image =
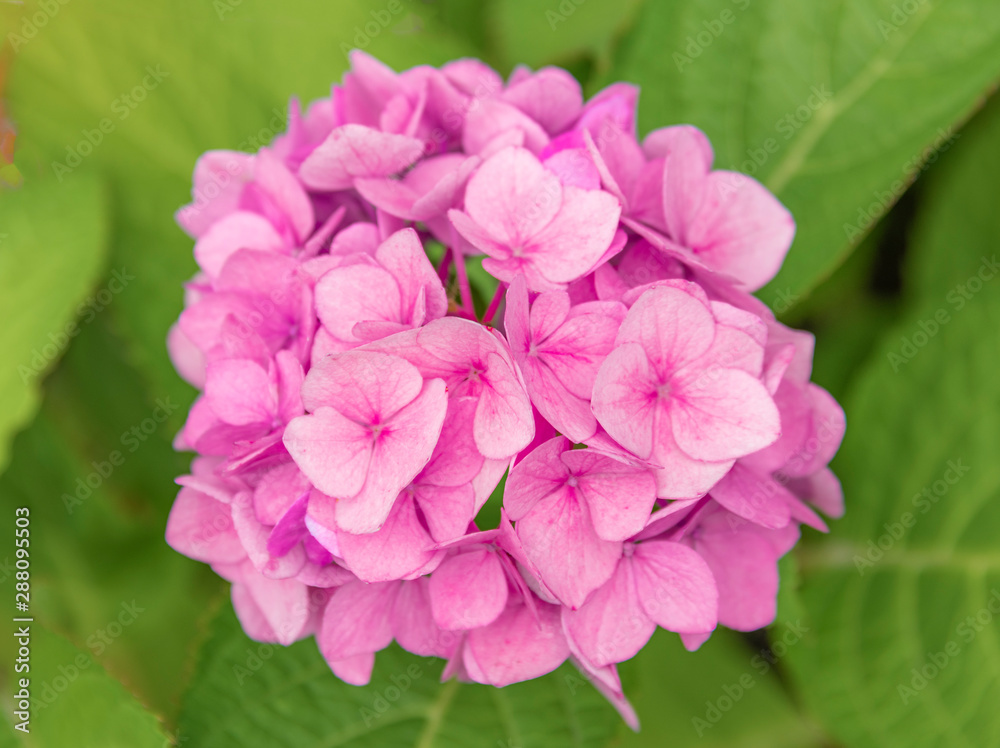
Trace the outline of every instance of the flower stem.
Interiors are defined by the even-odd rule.
[[[486,311],[483,318],[483,323],[488,325],[492,324],[492,321],[497,312],[501,302],[504,297],[508,285],[500,281],[497,290]]]

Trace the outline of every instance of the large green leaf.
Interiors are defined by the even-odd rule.
[[[1000,626],[995,619],[1000,610],[1000,463],[995,459],[1000,445],[1000,340],[996,335],[1000,315],[1000,280],[991,280],[959,308],[948,300],[950,285],[975,273],[982,254],[991,255],[1000,226],[995,197],[1000,194],[1000,117],[995,106],[988,116],[972,124],[930,191],[914,240],[914,301],[861,374],[855,394],[847,403],[849,434],[834,467],[843,478],[848,510],[827,541],[802,550],[802,599],[815,632],[789,658],[807,703],[849,746],[986,746],[1000,742],[1000,715],[985,706],[1000,699]]]
[[[617,744],[627,748],[691,747],[712,748],[804,748],[830,745],[818,726],[799,713],[784,691],[777,670],[784,661],[762,646],[756,652],[735,634],[720,629],[697,653],[686,652],[675,634],[659,630],[639,655],[622,667],[623,684],[642,721],[642,729],[637,735],[622,728]],[[785,647],[794,648],[807,633],[798,620],[773,627],[774,642],[787,640]],[[777,652],[784,656],[790,650],[778,648]]]
[[[634,19],[642,0],[566,0],[540,3],[534,0],[498,0],[490,5],[490,18],[495,42],[507,65],[525,64],[534,67],[550,64],[565,64],[580,55],[591,55],[604,67],[609,64],[614,40]]]
[[[170,744],[154,716],[144,710],[141,704],[118,682],[104,671],[91,655],[73,646],[70,642],[36,623],[30,625],[31,666],[29,688],[31,696],[30,732],[25,735],[14,732],[22,740],[8,743],[29,748],[54,748],[68,746],[83,748],[163,748]],[[0,745],[4,745],[4,738],[0,737]]]
[[[170,720],[190,670],[190,654],[202,633],[206,611],[219,596],[220,582],[206,567],[176,554],[164,541],[165,518],[176,489],[172,479],[185,470],[188,457],[173,453],[170,442],[173,432],[169,424],[156,422],[175,404],[161,396],[146,396],[141,377],[121,359],[121,342],[108,331],[104,314],[87,326],[71,345],[61,365],[46,381],[46,395],[38,418],[14,441],[11,466],[0,479],[1,528],[10,537],[14,505],[31,508],[31,613],[72,640],[123,681],[159,714]],[[111,625],[126,607],[138,608],[134,622],[119,632]],[[10,618],[0,620],[0,654],[8,654]],[[0,555],[5,565],[13,559],[9,545]],[[13,583],[5,572],[6,590]]]
[[[347,66],[346,49],[359,45],[397,68],[424,62],[439,64],[473,50],[441,29],[436,9],[410,0],[345,0],[320,4],[299,0],[279,4],[264,0],[187,0],[135,3],[119,0],[76,0],[62,6],[39,33],[20,48],[10,71],[10,113],[20,129],[18,163],[27,180],[40,173],[56,174],[66,185],[79,177],[73,165],[81,152],[82,167],[97,166],[109,176],[114,204],[112,266],[126,266],[135,276],[135,294],[121,300],[113,312],[132,344],[130,354],[147,372],[156,391],[189,402],[192,392],[173,372],[164,345],[167,329],[182,308],[181,283],[193,273],[192,242],[173,222],[174,210],[190,199],[190,177],[197,156],[211,148],[254,149],[284,129],[288,97],[298,96],[305,102],[325,94]],[[25,18],[44,11],[36,1],[24,5]]]
[[[875,221],[864,218],[871,211],[877,219],[918,173],[932,146],[947,147],[955,126],[969,114],[1000,75],[1000,5],[976,0],[937,2],[930,0],[846,0],[837,4],[780,0],[702,0],[647,3],[609,78],[635,81],[643,86],[639,117],[643,130],[679,123],[692,123],[704,129],[716,147],[716,167],[748,171],[763,181],[790,208],[798,224],[797,239],[779,275],[760,294],[765,303],[776,303],[782,294],[802,294],[831,271]]]
[[[442,661],[411,656],[394,645],[379,654],[371,683],[364,688],[344,684],[331,673],[311,638],[287,648],[250,641],[227,605],[206,647],[181,717],[179,737],[195,737],[200,748],[226,748],[237,745],[247,748],[318,748],[322,746],[366,747],[469,748],[548,748],[606,746],[620,719],[597,692],[568,665],[546,677],[500,689],[455,681],[439,684]]]
[[[95,317],[101,304],[88,296],[105,259],[107,218],[105,196],[98,181],[90,177],[62,186],[52,179],[30,183],[20,190],[0,193],[0,319],[0,342],[4,363],[0,371],[0,473],[7,466],[9,442],[15,432],[29,423],[39,403],[39,381],[85,324]]]

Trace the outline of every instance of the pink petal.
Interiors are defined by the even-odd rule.
[[[656,493],[656,483],[651,471],[636,468],[602,455],[587,450],[568,450],[560,458],[578,480],[578,490],[587,502],[596,534],[604,540],[619,541],[635,535],[643,529],[655,503]]]
[[[678,543],[660,540],[649,540],[635,546],[634,559],[637,591],[644,611],[660,626],[671,631],[690,633],[710,631],[716,627],[718,611],[718,594],[712,572],[704,559],[691,549]]]
[[[350,500],[340,502],[337,508],[336,523],[340,529],[357,534],[374,532],[382,526],[396,497],[419,473],[430,459],[441,431],[447,407],[447,394],[444,382],[438,378],[425,383],[423,390],[412,402],[393,416],[379,437],[375,439],[368,475],[360,492]]]
[[[634,343],[626,343],[613,350],[601,366],[595,381],[592,404],[593,411],[599,422],[615,440],[642,459],[649,459],[653,449],[657,383],[653,380],[654,373],[642,347]]]
[[[517,523],[516,530],[528,556],[537,568],[546,584],[563,603],[573,608],[580,607],[591,592],[601,586],[610,578],[621,555],[621,543],[603,540],[595,533],[589,509],[574,489],[567,487],[541,500]]]
[[[776,614],[776,598],[779,584],[777,564],[778,555],[768,542],[751,530],[705,533],[698,539],[696,547],[713,572],[719,595],[719,623],[736,630],[749,631],[765,627],[773,621]]]
[[[762,526],[772,528],[784,527],[790,520],[789,504],[783,498],[789,493],[769,476],[759,476],[737,461],[729,473],[716,485],[712,488],[712,497],[722,506],[737,515]]]
[[[286,427],[283,438],[283,443],[300,469],[315,486],[328,495],[345,498],[356,496],[364,485],[373,453],[373,441],[369,430],[330,407],[322,406],[312,414],[293,419]]]
[[[562,615],[565,628],[568,636],[588,661],[597,666],[620,662],[630,659],[638,653],[655,631],[656,625],[643,611],[637,592],[632,559],[622,558],[610,580],[592,594],[584,605],[575,611],[563,607]]]
[[[522,148],[508,148],[488,159],[470,179],[466,190],[465,207],[469,216],[495,239],[509,247],[521,247],[550,222],[559,210],[562,199],[562,189],[557,178],[550,172],[528,151]]]
[[[617,338],[617,343],[638,343],[642,346],[654,368],[662,376],[696,360],[709,349],[715,334],[715,321],[708,306],[681,288],[664,285],[648,289],[635,301],[620,327]]]
[[[404,302],[402,321],[414,324],[422,324],[427,321],[444,316],[447,311],[448,301],[444,288],[435,270],[431,264],[414,229],[406,229],[391,236],[379,246],[374,257],[394,277],[400,288]],[[421,320],[414,320],[413,307],[421,289],[425,292],[426,313]]]
[[[196,243],[194,253],[200,267],[211,276],[218,275],[226,261],[232,254],[241,249],[251,249],[272,252],[282,251],[285,246],[285,242],[267,219],[255,213],[239,211],[229,215],[215,223]]]
[[[568,477],[568,469],[561,459],[562,454],[570,448],[571,444],[563,437],[555,437],[536,447],[510,471],[505,487],[503,504],[507,514],[514,521],[520,520],[540,501],[554,492],[562,489]]]
[[[777,408],[761,382],[742,370],[722,369],[705,373],[697,378],[678,383],[670,403],[670,414],[672,430],[677,443],[684,452],[695,459],[714,461],[732,459],[762,449],[777,439],[780,434],[780,419]]]
[[[460,633],[442,630],[435,622],[432,613],[429,589],[430,577],[423,576],[417,579],[402,583],[394,605],[392,616],[392,627],[394,636],[398,644],[409,652],[425,657],[432,656],[448,658],[454,653],[462,638]]]
[[[237,426],[259,423],[270,423],[277,410],[276,397],[269,374],[255,362],[243,359],[228,359],[210,363],[207,369],[205,397],[210,408],[224,422]]]
[[[428,563],[433,557],[433,541],[421,524],[412,497],[404,493],[395,502],[385,522],[377,532],[355,535],[342,531],[338,533],[338,544],[346,566],[364,582],[386,582],[407,577]]]
[[[423,378],[414,366],[401,358],[371,351],[351,351],[327,357],[310,370],[302,389],[303,402],[307,410],[312,411],[321,406],[332,406],[349,418],[360,423],[374,425],[383,422],[412,401],[423,389]]]
[[[463,659],[465,667],[471,678],[479,682],[501,687],[513,683],[538,677],[554,670],[568,657],[569,649],[561,629],[558,606],[539,603],[537,620],[527,605],[510,605],[491,625],[469,631]]]
[[[431,575],[428,590],[434,619],[441,628],[448,630],[464,630],[478,628],[490,624],[504,611],[508,596],[507,580],[500,562],[493,550],[482,547],[450,556]]]
[[[400,584],[395,582],[369,584],[355,580],[337,588],[332,595],[323,613],[322,623],[316,637],[320,650],[327,662],[331,662],[378,651],[389,645],[392,640],[391,620],[390,616]]]
[[[548,280],[557,283],[566,283],[577,279],[591,270],[611,244],[618,226],[621,209],[618,200],[608,193],[598,190],[584,190],[571,186],[567,186],[562,189],[562,199],[559,211],[541,230],[532,232],[530,243],[530,256],[537,270]]]
[[[417,160],[423,153],[423,141],[408,136],[386,133],[362,125],[348,124],[334,129],[323,143],[300,166],[299,176],[310,189],[331,191],[351,188],[354,177],[383,177],[399,172]]]
[[[546,67],[538,71],[524,81],[509,86],[500,97],[505,101],[515,105],[543,127],[549,134],[557,134],[570,125],[577,117],[582,109],[583,101],[581,87],[574,77],[563,69],[552,67]]]
[[[166,541],[174,550],[193,559],[208,563],[236,563],[247,556],[234,529],[229,505],[216,500],[199,491],[185,487],[180,490],[171,508],[166,527]]]
[[[489,353],[486,358],[488,370],[487,379],[476,410],[474,425],[474,434],[477,447],[484,457],[492,459],[503,459],[511,457],[529,444],[534,434],[534,424],[530,402],[523,386],[507,360],[495,353]]]
[[[392,274],[383,268],[361,264],[331,269],[316,284],[317,313],[326,330],[338,339],[349,341],[358,340],[354,334],[355,325],[362,321],[381,320],[398,323],[403,321],[400,288]],[[365,293],[359,293],[358,289],[365,289]]]

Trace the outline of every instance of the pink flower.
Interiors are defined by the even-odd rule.
[[[469,181],[465,198],[466,212],[449,211],[449,219],[466,239],[489,256],[482,266],[501,280],[510,282],[517,273],[524,273],[531,289],[540,291],[557,289],[589,272],[602,258],[611,245],[617,226],[620,209],[614,197],[599,190],[585,190],[571,186],[565,186],[528,151],[521,148],[506,148],[487,160]]]
[[[255,154],[210,151],[195,166],[193,200],[176,218],[194,239],[199,272],[186,286],[184,311],[168,335],[168,350],[182,376],[200,391],[174,444],[197,453],[167,520],[167,543],[230,580],[233,606],[248,636],[285,645],[313,634],[330,669],[348,684],[368,683],[377,652],[394,642],[414,655],[447,659],[442,676],[500,686],[544,675],[568,660],[638,729],[615,666],[639,652],[657,626],[677,632],[688,649],[700,647],[719,623],[741,631],[765,627],[775,616],[778,559],[798,540],[800,524],[827,529],[816,510],[839,517],[845,498],[828,464],[844,436],[844,411],[825,391],[810,382],[813,337],[780,325],[750,293],[776,274],[795,231],[790,215],[763,187],[746,176],[712,170],[712,150],[703,134],[688,125],[654,131],[641,144],[635,135],[637,88],[617,82],[584,102],[580,85],[563,69],[516,67],[507,81],[476,59],[397,72],[357,50],[342,83],[303,113],[293,99],[286,132]]]
[[[665,498],[690,498],[705,494],[732,466],[736,458],[759,450],[776,440],[780,434],[779,415],[771,397],[759,379],[764,348],[753,336],[760,330],[747,315],[719,302],[710,302],[695,284],[669,281],[643,292],[629,311],[617,335],[615,348],[600,367],[594,389],[593,409],[598,420],[613,438],[639,457],[657,465],[658,495]]]
[[[357,533],[374,532],[383,525],[397,496],[429,461],[441,430],[446,409],[445,383],[440,379],[424,380],[419,371],[405,360],[380,353],[359,351],[330,356],[311,370],[302,387],[303,402],[308,414],[295,419],[285,428],[284,443],[300,468],[317,488],[337,501],[321,498],[309,502],[309,516],[325,526]]]
[[[570,608],[578,608],[590,593],[610,578],[622,552],[622,541],[642,530],[654,504],[656,483],[649,471],[635,468],[589,450],[572,450],[566,438],[558,437],[541,445],[511,470],[504,497],[504,506],[510,518],[516,522],[516,531],[527,555],[549,590]]]

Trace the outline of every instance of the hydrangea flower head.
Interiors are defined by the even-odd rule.
[[[200,269],[187,288],[185,309],[167,338],[179,373],[200,391],[175,446],[198,453],[169,516],[167,541],[231,582],[234,608],[249,637],[286,644],[312,635],[333,672],[352,685],[369,682],[377,653],[394,640],[412,653],[446,659],[443,676],[500,686],[544,675],[570,659],[636,728],[615,666],[638,654],[657,626],[678,633],[689,650],[699,647],[719,624],[746,632],[774,620],[778,559],[796,543],[800,524],[826,529],[816,510],[840,517],[844,498],[828,465],[844,433],[844,412],[826,392],[810,382],[813,337],[782,326],[750,293],[777,273],[795,232],[789,213],[751,177],[712,170],[712,149],[702,132],[683,124],[636,137],[637,89],[616,83],[585,102],[574,78],[558,68],[516,69],[507,81],[476,60],[396,72],[358,51],[342,84],[304,112],[292,101],[288,130],[256,154],[210,151],[194,167],[194,202],[178,211]],[[468,274],[480,268],[492,279],[493,299],[474,292]]]

